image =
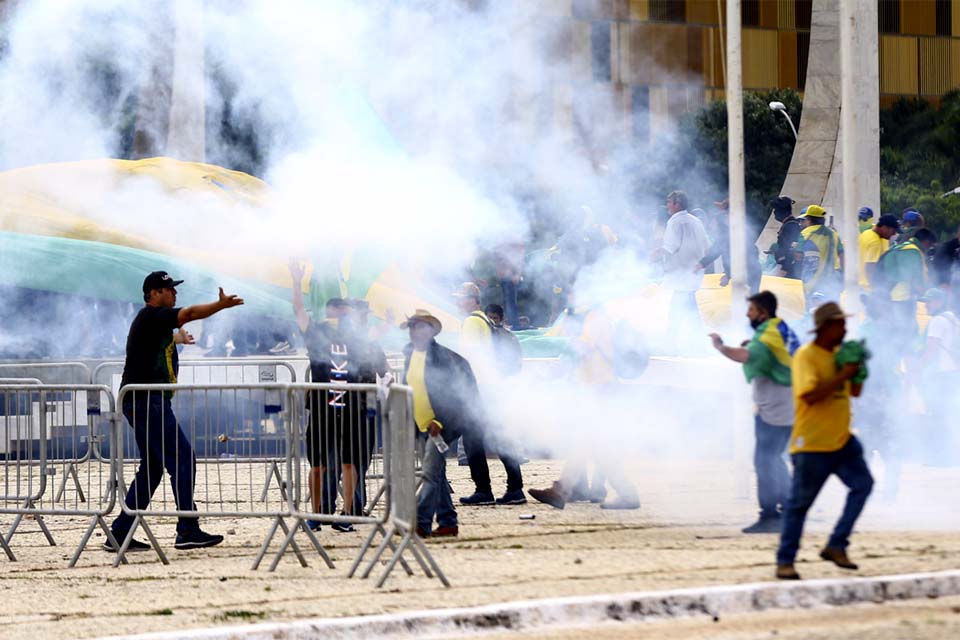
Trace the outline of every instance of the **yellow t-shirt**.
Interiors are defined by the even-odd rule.
[[[889,241],[879,236],[872,227],[860,234],[859,241],[859,286],[865,290],[870,290],[870,285],[866,267],[867,263],[877,263],[881,255],[889,249]]]
[[[841,449],[849,441],[851,416],[849,395],[850,383],[845,383],[842,389],[835,391],[829,398],[810,405],[801,399],[804,394],[816,388],[822,381],[834,377],[837,372],[834,353],[811,342],[799,348],[794,355],[791,369],[796,416],[790,442],[790,453],[805,452],[829,452]]]
[[[465,318],[462,325],[461,334],[461,349],[467,351],[475,349],[489,349],[492,342],[492,332],[488,323],[484,320],[485,316],[482,311],[475,311]]]
[[[425,379],[425,368],[426,352],[414,350],[411,355],[410,362],[406,377],[406,381],[413,391],[414,413],[415,422],[420,432],[426,432],[429,425],[436,417],[428,395]]]

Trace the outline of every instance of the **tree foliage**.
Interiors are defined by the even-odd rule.
[[[790,89],[760,93],[744,92],[744,131],[745,183],[748,218],[756,230],[762,227],[769,213],[768,202],[779,194],[788,169],[795,142],[795,138],[785,118],[768,107],[771,101],[783,102],[794,123],[799,123],[802,105],[799,94]],[[702,204],[725,198],[728,190],[728,155],[727,110],[725,101],[715,101],[694,112],[686,114],[678,123],[678,149],[689,149],[689,153],[671,159],[666,171],[669,180],[687,191],[693,201]]]
[[[960,92],[954,91],[943,96],[939,109],[920,99],[902,98],[880,113],[881,134],[880,138],[881,200],[883,211],[899,214],[905,207],[914,207],[923,214],[927,226],[942,237],[955,235],[960,221],[960,194],[946,197],[941,195],[960,185]]]

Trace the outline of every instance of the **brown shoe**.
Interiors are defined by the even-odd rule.
[[[459,531],[458,526],[441,526],[434,530],[431,537],[454,537],[458,536]]]
[[[833,562],[838,567],[850,570],[857,570],[858,566],[849,559],[844,549],[842,549],[831,547],[825,547],[820,553],[821,559]]]
[[[776,570],[775,577],[782,580],[801,580],[800,576],[795,569],[793,564],[778,564]]]
[[[559,491],[557,482],[550,489],[530,489],[528,492],[530,496],[540,502],[544,503],[561,510],[565,508],[566,499],[563,494]]]
[[[416,533],[421,539],[425,539],[430,537],[431,535],[432,534],[421,527],[419,525],[416,529]]]

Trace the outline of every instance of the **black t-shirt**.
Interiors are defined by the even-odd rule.
[[[358,336],[345,333],[328,322],[310,324],[304,335],[310,361],[312,381],[318,383],[336,382],[353,383],[374,383],[377,375],[385,375],[388,370],[385,354],[377,344]]]
[[[125,364],[121,382],[121,386],[129,384],[153,384],[176,383],[178,370],[178,353],[173,337],[173,330],[179,327],[178,316],[179,308],[145,306],[141,309],[132,322],[127,339]]]

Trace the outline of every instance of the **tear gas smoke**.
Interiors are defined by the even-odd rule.
[[[625,248],[599,251],[586,270],[565,275],[573,306],[596,310],[623,297],[635,330],[646,336],[652,349],[671,329],[665,322],[667,300],[646,286],[655,278],[653,225],[636,214],[659,209],[665,195],[644,190],[645,171],[668,155],[684,153],[663,130],[653,148],[638,150],[613,84],[595,83],[571,44],[583,36],[569,20],[547,14],[543,3],[510,2],[292,0],[284,1],[206,2],[204,19],[205,87],[194,87],[207,113],[206,159],[234,167],[242,155],[222,121],[247,132],[271,192],[263,207],[127,180],[122,189],[103,189],[116,177],[108,173],[48,187],[58,201],[105,225],[161,242],[226,254],[225,261],[246,262],[251,257],[337,259],[348,250],[423,277],[418,294],[434,299],[446,294],[481,250],[530,239],[529,200],[577,233],[591,224],[607,223],[620,232]],[[169,99],[172,57],[171,3],[110,0],[30,0],[10,11],[0,72],[0,168],[113,156],[130,149],[133,130],[163,142],[169,122],[150,119],[151,109]],[[564,455],[586,451],[596,460],[618,458],[628,465],[639,456],[728,456],[733,446],[731,402],[749,395],[733,367],[711,358],[681,371],[658,360],[635,385],[588,379],[565,360],[487,389],[488,409],[500,437],[522,447]],[[693,350],[705,352],[705,335],[682,336]],[[58,331],[70,333],[70,311],[63,310]],[[35,307],[27,314],[50,315],[61,310]],[[736,316],[730,322],[747,337],[746,325]]]

